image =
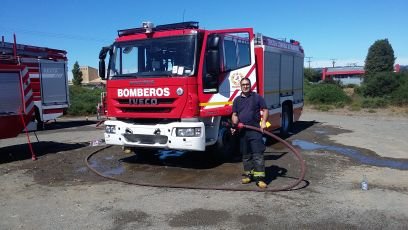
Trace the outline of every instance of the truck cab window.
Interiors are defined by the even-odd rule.
[[[110,76],[114,78],[133,77],[158,77],[181,76],[190,76],[194,74],[196,62],[197,44],[197,35],[184,35],[182,36],[166,37],[133,41],[131,42],[122,42],[114,44],[115,50],[112,60]]]
[[[242,68],[251,64],[251,57],[249,36],[249,32],[242,32],[240,33],[232,33],[210,34],[207,40],[206,57],[206,67],[203,75],[203,92],[213,94],[218,92],[220,82],[219,81],[220,73],[227,72]]]
[[[249,33],[230,33],[225,35],[223,41],[224,63],[224,71],[229,71],[244,67],[250,64],[250,52]]]

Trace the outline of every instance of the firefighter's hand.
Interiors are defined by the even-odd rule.
[[[261,122],[261,127],[260,127],[262,131],[263,134],[264,132],[267,127],[266,122],[262,121]]]

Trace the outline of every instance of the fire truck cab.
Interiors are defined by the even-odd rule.
[[[204,151],[207,146],[217,145],[222,148],[228,144],[230,139],[229,128],[224,125],[231,119],[233,101],[240,93],[240,79],[249,78],[252,84],[251,89],[264,97],[270,113],[269,120],[272,129],[280,128],[283,133],[289,132],[293,122],[298,120],[303,107],[303,73],[304,51],[297,41],[285,42],[254,33],[252,28],[245,28],[214,30],[199,29],[198,22],[187,22],[155,26],[149,22],[144,22],[140,28],[118,30],[118,36],[113,44],[102,48],[99,56],[100,60],[99,66],[100,76],[107,79],[107,115],[110,119],[105,122],[105,140],[107,144],[121,145],[127,148],[137,147],[174,149]],[[106,55],[109,54],[109,64],[105,64]]]

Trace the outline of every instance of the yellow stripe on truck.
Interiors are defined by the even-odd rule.
[[[225,101],[227,102],[212,102],[204,103],[200,103],[199,106],[209,106],[224,105],[232,105],[233,102]]]

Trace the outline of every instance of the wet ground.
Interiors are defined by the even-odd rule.
[[[50,228],[56,225],[63,228],[120,229],[206,228],[217,229],[269,229],[273,227],[313,229],[342,228],[352,229],[364,227],[403,229],[408,226],[408,185],[407,178],[408,160],[404,158],[395,158],[384,156],[366,148],[340,144],[330,139],[334,136],[352,135],[355,131],[310,119],[298,122],[293,134],[285,140],[291,143],[302,153],[307,165],[306,179],[293,191],[260,195],[252,193],[173,189],[133,186],[107,180],[91,172],[85,162],[85,158],[94,151],[102,150],[90,158],[90,165],[104,175],[139,184],[165,186],[176,186],[231,189],[258,190],[255,185],[240,185],[242,166],[239,155],[229,162],[219,162],[210,157],[210,152],[187,152],[164,150],[137,150],[135,154],[124,154],[119,147],[89,146],[90,141],[100,139],[102,130],[95,129],[96,121],[70,120],[66,123],[58,122],[55,128],[37,133],[41,141],[33,143],[34,150],[39,157],[38,161],[31,161],[31,156],[24,138],[0,141],[0,175],[3,185],[0,189],[0,206],[9,208],[7,212],[0,211],[0,221],[7,228]],[[282,187],[293,182],[299,175],[299,162],[285,146],[276,142],[269,145],[265,154],[267,179],[269,189]],[[359,186],[363,174],[368,177],[370,190],[364,195]],[[33,208],[42,216],[34,215],[40,223],[32,225],[22,217],[32,215]],[[39,203],[52,207],[54,211],[40,208]],[[26,200],[30,197],[37,197],[37,200]],[[82,213],[81,218],[74,213]],[[380,199],[386,195],[389,199]]]

